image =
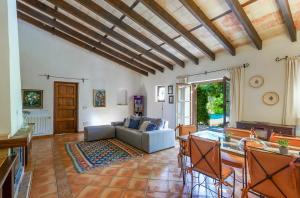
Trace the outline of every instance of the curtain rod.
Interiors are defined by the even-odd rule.
[[[287,56],[286,56],[282,58],[276,57],[275,61],[278,62],[283,61],[281,60],[285,60],[289,57]],[[300,57],[300,55],[295,56],[298,57]]]
[[[251,65],[248,63],[246,63],[240,66],[229,68],[218,69],[218,70],[207,71],[200,73],[193,74],[182,76],[180,77],[182,78],[186,77],[190,77],[200,75],[206,75],[210,73],[213,73],[221,71],[225,71],[230,69],[242,67],[245,68],[249,67]]]
[[[83,83],[87,80],[89,79],[83,78],[75,78],[67,77],[55,76],[47,74],[40,74],[39,76],[47,77],[45,78],[48,80],[51,78],[63,79],[72,80],[79,80],[83,82]]]

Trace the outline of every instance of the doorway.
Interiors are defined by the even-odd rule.
[[[230,108],[230,81],[226,76],[222,79],[212,81],[208,81],[196,84],[196,89],[197,95],[196,93],[197,108],[196,112],[197,116],[197,120],[198,128],[208,128],[206,127],[215,128],[224,127],[229,124]]]
[[[54,82],[54,134],[70,133],[77,132],[78,130],[78,122],[77,124],[78,116],[78,83],[64,82]]]

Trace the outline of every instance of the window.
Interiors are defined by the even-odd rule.
[[[165,92],[166,90],[164,86],[157,86],[156,93],[156,101],[159,102],[165,102]]]

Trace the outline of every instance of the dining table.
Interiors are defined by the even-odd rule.
[[[242,137],[232,136],[231,136],[230,140],[228,140],[223,132],[219,132],[208,130],[203,130],[196,132],[192,133],[193,136],[197,136],[201,138],[218,141],[220,141],[220,147],[221,151],[227,153],[238,156],[243,157],[244,157],[245,153],[245,152],[242,145],[241,144]],[[186,181],[186,176],[188,172],[188,165],[186,165],[190,162],[188,161],[189,157],[188,139],[189,135],[184,135],[178,137],[180,147],[178,156],[179,158],[179,163],[183,177],[183,182],[185,185]],[[270,152],[279,153],[279,145],[280,144],[267,141],[261,140],[257,138],[253,138],[256,139],[258,143],[259,142],[264,145],[262,149]],[[295,147],[289,146],[287,155],[291,155],[297,158],[298,158],[297,165],[300,170],[300,147]]]

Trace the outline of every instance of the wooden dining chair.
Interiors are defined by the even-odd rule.
[[[191,193],[193,193],[193,190],[197,185],[202,186],[209,190],[218,194],[218,197],[223,197],[223,187],[224,185],[232,187],[232,197],[234,197],[235,185],[235,172],[233,168],[222,164],[220,146],[220,142],[201,138],[197,136],[191,135],[189,137],[190,155],[191,165],[192,187]],[[203,186],[204,181],[206,181],[207,177],[214,179],[217,183],[217,192],[214,191],[207,186]],[[194,186],[194,178],[193,173],[194,171],[203,174],[205,177],[203,182],[199,183]],[[230,184],[224,180],[233,175],[233,180],[232,184]]]
[[[188,135],[191,133],[193,133],[197,131],[197,129],[196,125],[184,125],[180,124],[174,129],[176,130],[177,128],[179,132],[179,136]]]
[[[228,153],[222,152],[221,154],[222,162],[227,165],[241,170],[242,174],[242,179],[240,180],[236,180],[242,183],[244,188],[245,172],[245,162],[243,157],[235,155]],[[249,130],[240,129],[236,128],[225,128],[225,132],[230,132],[233,137],[241,139],[242,138],[246,137],[250,137],[251,133],[251,131]]]
[[[247,163],[247,167],[249,174],[250,179],[247,185],[243,190],[242,197],[248,197],[248,192],[250,191],[261,196],[271,197],[276,198],[300,198],[300,184],[299,186],[300,178],[299,167],[297,167],[296,162],[297,158],[294,157],[271,152],[256,148],[247,147],[246,151],[245,156]]]
[[[251,131],[249,130],[234,128],[233,128],[227,127],[229,128],[225,128],[225,132],[228,133],[232,134],[231,135],[231,136],[239,138],[250,137],[251,133]]]
[[[300,147],[300,137],[299,137],[283,136],[283,135],[275,133],[272,133],[269,140],[271,142],[276,143],[279,141],[277,140],[284,139],[288,140],[289,146]]]
[[[189,154],[190,154],[189,149],[189,142],[187,141],[179,141],[180,145],[180,149],[181,147],[178,157],[178,161],[181,168],[181,173],[183,177],[183,184],[187,183],[186,182],[185,180],[187,172],[188,165],[187,165]],[[178,128],[179,134],[179,136],[188,135],[197,131],[197,129],[196,125],[184,125],[180,124],[175,128],[175,132]]]

